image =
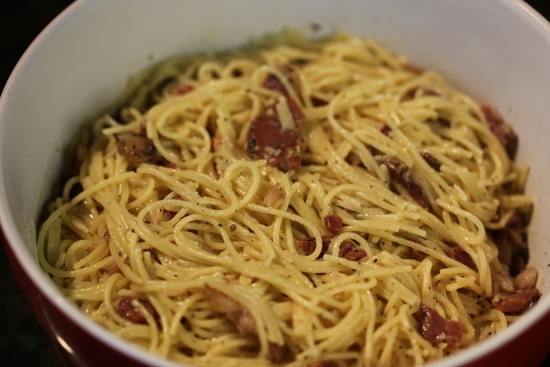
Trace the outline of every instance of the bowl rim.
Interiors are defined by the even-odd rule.
[[[5,244],[13,253],[16,260],[34,285],[43,290],[42,295],[73,323],[96,339],[133,360],[152,365],[171,367],[181,367],[181,364],[156,356],[120,338],[82,314],[73,303],[66,299],[41,269],[36,260],[25,244],[22,234],[18,231],[16,223],[10,212],[4,185],[0,182],[0,228],[4,234]],[[0,140],[4,133],[10,102],[14,98],[12,91],[17,89],[17,85],[28,67],[32,67],[34,56],[58,35],[66,25],[68,20],[84,12],[95,0],[76,0],[55,17],[34,39],[22,55],[8,78],[0,97]],[[506,330],[482,342],[465,349],[453,355],[427,364],[432,367],[460,366],[478,359],[497,350],[504,345],[511,342],[550,312],[550,296],[542,296],[537,305],[521,316],[521,320],[509,326]],[[547,42],[550,49],[550,23],[528,4],[521,0],[495,0],[493,5],[513,14]],[[0,159],[0,172],[3,164]]]

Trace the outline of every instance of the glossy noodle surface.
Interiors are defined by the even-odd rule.
[[[126,106],[94,123],[92,142],[77,148],[73,177],[67,181],[60,196],[50,204],[38,238],[40,263],[60,288],[85,314],[117,335],[167,359],[199,366],[402,366],[421,365],[467,347],[501,331],[539,298],[536,270],[528,267],[526,230],[532,209],[531,199],[523,193],[529,170],[513,162],[519,141],[511,126],[493,109],[455,90],[441,75],[411,65],[404,57],[390,52],[373,41],[341,35],[329,40],[305,45],[283,44],[248,51],[169,61],[156,68],[134,88]]]

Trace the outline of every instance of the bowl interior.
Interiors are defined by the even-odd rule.
[[[547,97],[550,93],[550,74],[547,70],[550,59],[550,30],[546,22],[520,1],[477,1],[445,2],[429,0],[406,1],[320,0],[274,0],[267,3],[250,0],[236,0],[231,2],[163,0],[160,7],[157,2],[126,0],[107,2],[84,0],[75,3],[51,24],[35,41],[23,56],[7,83],[0,102],[0,218],[7,240],[24,268],[45,294],[77,323],[124,352],[147,358],[144,353],[122,343],[80,315],[61,295],[43,274],[37,265],[35,243],[36,227],[44,202],[57,182],[66,145],[84,121],[104,110],[118,95],[130,76],[148,65],[175,54],[232,48],[245,44],[251,37],[280,31],[285,27],[297,29],[313,36],[324,35],[337,30],[378,40],[391,49],[406,55],[414,64],[441,72],[456,85],[478,100],[495,106],[515,128],[520,137],[519,163],[531,166],[528,191],[535,201],[535,213],[530,231],[531,263],[540,270],[539,289],[546,294],[548,290],[550,255],[546,249],[550,239],[550,232],[543,221],[550,216],[550,166],[546,162],[550,149],[546,139],[550,132],[547,122]],[[462,354],[433,365],[459,365],[523,331],[550,309],[550,298],[544,295],[539,304],[506,332],[474,348],[470,354]],[[158,365],[170,363],[152,359]]]

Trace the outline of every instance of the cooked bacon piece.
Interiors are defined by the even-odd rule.
[[[269,354],[270,354],[269,358],[271,362],[275,363],[279,363],[283,362],[286,358],[288,354],[288,347],[285,345],[280,345],[275,343],[269,342]]]
[[[112,275],[120,272],[120,268],[118,266],[115,262],[110,262],[110,263],[104,266],[100,271],[105,274]]]
[[[178,167],[175,163],[163,158],[157,163],[165,167],[173,169],[176,169]]]
[[[492,274],[492,279],[493,293],[491,301],[493,307],[507,314],[519,314],[523,312],[527,309],[540,298],[540,293],[537,289],[529,288],[523,288],[523,289],[516,287],[516,279],[513,279],[507,272],[497,272]],[[525,285],[521,284],[521,279],[518,279],[521,286],[534,286],[533,282]],[[534,281],[536,282],[536,277]]]
[[[499,260],[509,267],[511,276],[515,276],[525,269],[525,265],[527,261],[528,254],[528,250],[526,238],[526,232],[527,224],[529,220],[523,217],[520,213],[516,212],[508,221],[504,228],[494,231],[489,233],[493,241],[499,249]]]
[[[273,74],[269,74],[263,86],[267,88],[279,92],[284,96],[283,101],[270,108],[263,114],[255,118],[249,131],[247,148],[250,155],[255,158],[266,159],[269,164],[285,171],[298,170],[301,166],[300,152],[301,148],[301,126],[306,117],[296,102],[289,95],[282,82]],[[276,65],[277,69],[281,71],[295,90],[299,92],[299,79],[292,67],[288,65]],[[290,112],[279,114],[279,108]]]
[[[138,302],[156,319],[158,315],[155,309],[149,302],[142,300],[136,300],[134,297],[126,296],[121,298],[116,307],[116,311],[120,316],[129,321],[133,323],[140,324],[146,324],[147,322],[145,316],[136,308],[131,304],[134,300]]]
[[[163,218],[168,221],[174,218],[177,213],[178,212],[166,209],[164,209],[162,210]]]
[[[207,285],[206,284],[204,292],[205,298],[206,300],[214,311],[222,313],[226,315],[228,319],[234,323],[239,333],[244,334],[256,335],[258,334],[256,322],[250,312],[245,306],[234,300],[225,294]],[[288,350],[287,346],[269,342],[270,360],[275,363],[281,363],[286,357]]]
[[[430,118],[431,119],[426,120],[426,123],[430,124],[434,127],[441,128],[449,128],[451,127],[451,123],[447,118],[440,116],[439,116],[434,119]]]
[[[279,92],[285,96],[290,110],[293,117],[295,121],[299,122],[303,122],[305,117],[302,111],[299,107],[297,103],[291,98],[288,92],[281,81],[273,74],[269,74],[265,81],[263,85],[268,89]],[[299,78],[295,71],[290,65],[284,64],[280,64],[275,66],[285,77],[289,82],[291,86],[297,94],[298,92],[299,94],[300,86]]]
[[[422,152],[421,155],[423,159],[427,162],[429,166],[433,168],[435,171],[439,172],[440,170],[441,165],[440,162],[429,153],[427,152]]]
[[[359,166],[363,163],[362,162],[360,158],[355,152],[351,151],[352,152],[349,152],[345,159],[347,163],[353,166]]]
[[[151,140],[144,135],[128,132],[115,134],[117,150],[120,154],[131,163],[134,164],[148,162],[155,162],[159,160],[159,156]]]
[[[224,146],[223,138],[219,135],[214,135],[211,139],[211,151],[214,152],[221,150]]]
[[[413,170],[397,159],[396,157],[385,156],[380,159],[381,163],[385,164],[388,168],[391,177],[406,190],[415,201],[424,208],[429,207],[429,201],[421,186],[416,179]]]
[[[334,235],[339,233],[341,231],[343,224],[342,219],[341,217],[337,215],[332,214],[325,217],[324,218],[324,224],[327,231]]]
[[[180,84],[182,85],[178,85],[172,88],[170,92],[173,94],[178,95],[182,95],[186,94],[190,92],[195,89],[194,88],[193,85],[189,84]]]
[[[352,261],[358,261],[366,256],[365,250],[359,248],[355,243],[350,240],[346,240],[340,244],[339,253],[339,257],[345,258]]]
[[[492,298],[492,306],[497,309],[505,313],[510,314],[520,314],[526,310],[535,302],[541,297],[540,292],[536,289],[521,289],[523,290],[518,290],[508,293],[499,293]]]
[[[256,322],[247,308],[223,293],[207,285],[205,286],[204,295],[206,300],[214,311],[225,314],[235,325],[241,334],[250,334],[257,335],[257,331]]]
[[[419,94],[422,96],[441,96],[439,95],[441,94],[434,90],[425,88],[421,88]]]
[[[299,241],[297,247],[303,254],[308,255],[312,254],[315,250],[316,246],[316,241],[314,237],[309,237],[303,239]],[[322,247],[321,252],[317,258],[321,258],[328,249],[331,241],[331,237],[323,235],[322,238]]]
[[[305,116],[303,112],[296,102],[291,98],[287,96],[286,100],[291,113],[292,117],[293,118],[295,123],[301,124],[305,120]]]
[[[227,169],[230,164],[230,160],[229,160],[223,155],[214,155],[214,169],[211,174],[217,179],[221,177]],[[211,134],[211,152],[218,152],[226,148],[226,144],[222,136],[217,131],[212,133]]]
[[[492,107],[484,104],[481,108],[487,122],[489,128],[497,138],[504,148],[511,159],[515,158],[517,151],[519,142],[518,137],[511,125],[505,122],[502,116]]]
[[[389,125],[384,125],[380,130],[384,135],[389,136],[392,131],[391,127],[387,126]]]
[[[410,252],[411,258],[415,260],[420,262],[430,255],[420,250],[411,248]],[[414,237],[410,240],[418,244],[424,245],[422,240],[418,237]]]
[[[413,99],[417,97],[428,96],[441,96],[438,92],[431,89],[430,89],[419,87],[420,88],[415,88],[410,90],[404,95],[402,100],[405,101]]]
[[[106,243],[109,243],[111,235],[110,237],[110,232],[111,231],[107,230],[103,233],[102,237],[103,239]]]
[[[288,94],[284,85],[274,74],[269,74],[264,83],[263,86],[267,88],[268,89],[279,92],[284,95]]]
[[[412,249],[411,252],[411,258],[415,260],[420,262],[429,256],[429,255],[422,251],[416,249]]]
[[[442,342],[446,342],[449,349],[456,349],[460,347],[462,335],[462,327],[460,323],[456,321],[448,320],[440,316],[435,310],[430,307],[425,305],[421,305],[420,312],[418,319],[420,326],[420,333],[426,340],[434,344]]]
[[[322,99],[315,97],[311,97],[311,102],[314,107],[321,107],[329,104],[328,103],[328,102]]]
[[[145,248],[144,253],[146,252],[150,254],[152,260],[160,264],[161,262],[158,256],[158,253],[156,249],[154,248],[150,248],[152,249],[146,249]]]
[[[251,156],[262,159],[266,159],[269,164],[277,167],[283,171],[298,170],[301,166],[300,150],[301,136],[301,127],[299,123],[292,129],[284,129],[281,124],[279,117],[275,114],[262,114],[253,121],[248,137],[248,151]]]
[[[340,244],[339,253],[339,257],[345,258],[352,261],[357,261],[363,258],[367,255],[365,250],[359,248],[354,242],[350,240],[346,240]],[[316,241],[314,237],[310,237],[302,239],[298,242],[297,246],[300,251],[305,255],[310,255],[315,251],[316,247]],[[320,253],[318,259],[324,255],[328,249],[332,239],[328,236],[324,235],[322,237],[322,248]]]
[[[420,250],[416,249],[411,249],[411,258],[419,262],[423,260],[430,255]],[[419,238],[418,237],[414,237],[410,240],[416,243],[424,246],[424,245],[423,241]]]
[[[279,64],[274,67],[278,70],[283,74],[297,94],[300,89],[300,85],[299,78],[296,72],[290,65],[286,64]],[[286,96],[288,96],[288,92],[281,81],[273,74],[269,74],[264,83],[263,86],[271,90],[277,91]]]
[[[477,267],[469,254],[460,247],[458,246],[454,246],[451,250],[451,252],[449,256],[453,259],[460,262],[465,265],[475,270],[477,269]]]

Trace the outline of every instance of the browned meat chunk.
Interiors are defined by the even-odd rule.
[[[269,74],[263,85],[267,88],[279,92],[284,96],[282,101],[271,107],[264,113],[255,118],[249,131],[247,148],[250,155],[255,158],[266,159],[269,164],[285,171],[298,170],[301,166],[300,150],[302,145],[301,134],[301,127],[305,117],[299,106],[289,95],[281,81],[275,75]],[[299,90],[299,80],[292,68],[286,65],[276,66],[285,76],[293,88]],[[287,115],[280,113],[284,110],[288,110]]]
[[[417,97],[428,96],[441,96],[438,92],[431,89],[419,87],[420,88],[414,88],[410,90],[405,94],[403,96],[402,100],[405,101],[413,99]]]
[[[178,95],[183,95],[188,93],[194,90],[194,89],[193,85],[189,84],[180,84],[182,85],[178,85],[172,88],[170,92],[173,94]]]
[[[277,167],[283,171],[297,170],[301,167],[300,148],[301,130],[298,126],[293,129],[283,129],[278,117],[275,115],[264,114],[259,116],[253,121],[248,138],[248,151],[251,156],[261,159],[266,159],[269,164]]]
[[[289,83],[296,93],[298,93],[300,89],[300,83],[299,78],[296,72],[290,65],[286,64],[279,64],[274,67],[283,74]],[[273,74],[269,74],[264,83],[264,87],[278,92],[286,96],[290,95],[284,86],[284,84]]]
[[[366,256],[366,252],[358,247],[354,242],[350,240],[346,240],[340,244],[339,253],[339,257],[345,258],[352,261],[358,261]],[[316,241],[314,237],[309,237],[303,239],[299,241],[297,246],[300,251],[305,255],[310,255],[315,251],[316,245]],[[328,236],[322,236],[322,248],[318,258],[320,258],[325,254],[328,249],[332,239]]]
[[[430,307],[425,305],[421,305],[420,314],[418,318],[420,325],[420,333],[426,340],[434,344],[443,342],[447,343],[449,349],[456,349],[460,347],[462,335],[462,327],[460,323],[456,321],[448,320],[440,316],[435,310]]]
[[[320,107],[328,105],[328,102],[325,100],[319,98],[313,97],[312,96],[311,101],[312,105],[315,107]]]
[[[390,135],[392,131],[391,127],[387,125],[383,125],[381,129],[380,130],[384,135],[388,136]]]
[[[489,128],[497,138],[504,148],[511,159],[515,158],[517,151],[519,142],[518,137],[511,125],[505,122],[502,116],[492,107],[487,105],[483,105],[482,110]]]
[[[411,248],[410,253],[411,258],[415,260],[420,262],[429,256],[427,253],[421,250]],[[422,239],[417,237],[413,237],[412,239],[411,237],[411,241],[424,246]]]
[[[285,96],[290,110],[293,117],[295,121],[299,122],[303,122],[305,116],[302,111],[299,107],[297,103],[291,98],[283,83],[273,74],[269,74],[264,83],[264,87],[271,90],[276,91],[280,93]],[[276,66],[277,69],[282,72],[282,73],[288,81],[292,88],[298,94],[300,90],[300,83],[299,78],[295,70],[289,65],[281,64]]]
[[[241,334],[250,334],[257,335],[256,324],[254,319],[247,308],[231,298],[206,284],[204,292],[205,298],[213,310],[224,314],[233,322]]]
[[[326,227],[327,231],[334,235],[340,232],[342,228],[343,223],[341,217],[337,215],[327,215],[324,219],[325,229]]]
[[[239,333],[244,334],[256,335],[258,334],[256,322],[250,312],[245,306],[234,300],[225,294],[207,285],[206,284],[204,292],[205,298],[213,310],[226,315],[228,319],[234,323]],[[272,362],[279,363],[283,361],[286,357],[288,349],[285,345],[281,345],[274,343],[269,343],[270,359]]]
[[[134,133],[127,132],[123,133],[115,134],[117,150],[120,154],[131,163],[135,164],[147,162],[156,162],[160,158],[151,140],[144,135]]]
[[[451,251],[450,256],[453,259],[475,270],[477,269],[477,267],[469,254],[460,247],[458,246],[454,246]]]
[[[346,157],[345,159],[347,163],[353,166],[358,166],[362,165],[362,162],[360,158],[355,152],[351,151]]]
[[[271,362],[275,363],[279,363],[283,362],[286,358],[288,354],[289,351],[287,346],[285,345],[281,345],[274,343],[270,342],[269,345],[269,350],[270,354],[269,358]]]
[[[492,298],[492,306],[497,309],[505,313],[510,314],[520,314],[526,310],[534,303],[540,298],[540,292],[536,289],[524,289],[506,293],[499,293]]]
[[[425,259],[429,255],[424,252],[416,249],[412,249],[411,252],[411,258],[415,260],[420,262]]]
[[[316,245],[316,241],[314,237],[309,237],[303,239],[299,241],[297,246],[300,251],[305,255],[310,255],[315,251]],[[322,249],[320,254],[318,258],[321,258],[328,249],[329,246],[332,239],[328,236],[322,236]]]
[[[433,168],[434,170],[439,172],[440,170],[441,165],[437,159],[433,157],[430,153],[426,152],[422,152],[421,155],[426,162],[427,162],[429,166]]]
[[[300,124],[305,120],[305,116],[303,112],[296,102],[291,98],[287,96],[286,100],[290,110],[292,117],[296,123]]]
[[[129,321],[133,323],[140,324],[146,324],[147,322],[145,317],[139,310],[139,309],[133,306],[132,303],[135,299],[138,302],[156,319],[158,315],[155,309],[149,302],[142,300],[137,300],[133,297],[125,296],[120,299],[116,307],[116,311],[120,316]]]
[[[492,274],[493,294],[491,302],[493,307],[507,314],[520,314],[526,310],[541,297],[540,293],[537,289],[531,288],[526,288],[520,289],[516,287],[516,283],[522,284],[521,279],[513,279],[507,272],[498,272]],[[534,284],[530,282],[529,284],[524,286],[534,287]],[[529,277],[533,277],[532,273]],[[536,276],[534,280],[536,283]],[[536,272],[533,268],[532,270]]]
[[[365,250],[358,248],[356,244],[350,240],[346,240],[348,241],[344,241],[340,244],[339,253],[339,257],[341,257],[353,261],[358,261],[366,256]]]
[[[492,239],[499,249],[499,260],[510,268],[510,275],[514,276],[524,270],[528,257],[527,236],[526,229],[529,220],[525,218],[519,213],[515,213],[508,221],[505,227],[503,228],[489,233]]]
[[[429,201],[425,193],[415,177],[413,170],[404,164],[396,158],[388,156],[383,156],[380,160],[382,164],[386,165],[390,174],[391,178],[404,188],[415,201],[424,208],[429,207]]]

